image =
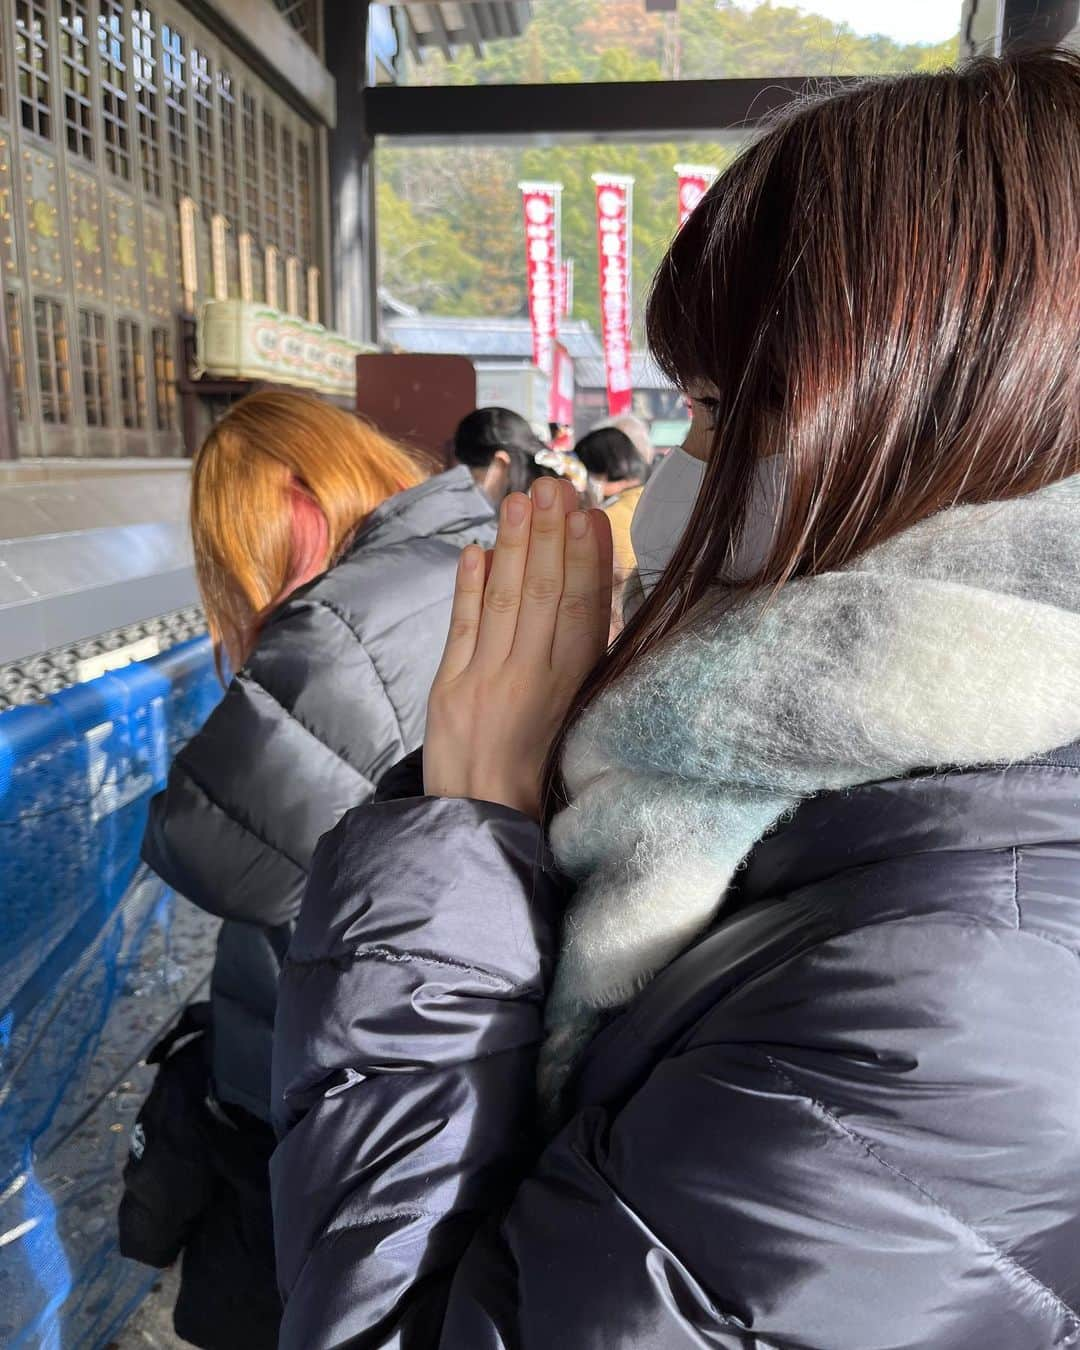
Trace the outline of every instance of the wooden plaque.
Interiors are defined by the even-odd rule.
[[[356,410],[389,436],[445,464],[450,463],[452,436],[460,420],[476,406],[477,389],[476,372],[470,360],[461,356],[402,353],[373,353],[358,355]]]

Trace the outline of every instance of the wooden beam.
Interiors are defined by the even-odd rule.
[[[369,134],[428,141],[510,141],[525,143],[555,137],[566,140],[665,140],[690,136],[730,138],[753,130],[774,112],[809,93],[852,83],[851,77],[825,81],[816,77],[765,78],[625,83],[409,87],[383,86],[365,92],[366,123]]]

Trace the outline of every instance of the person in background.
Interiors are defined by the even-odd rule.
[[[572,452],[574,447],[573,428],[565,423],[549,422],[549,443],[552,449],[561,452]]]
[[[458,425],[453,438],[453,453],[457,462],[468,467],[477,485],[493,503],[498,504],[510,491],[526,491],[535,474],[530,466],[537,453],[547,449],[525,418],[509,409],[498,407],[485,407],[467,414]]]
[[[611,637],[615,637],[621,628],[626,587],[637,566],[631,535],[631,524],[648,472],[648,465],[631,440],[623,431],[612,425],[603,425],[590,432],[577,443],[575,453],[584,464],[599,491],[602,505],[610,522],[613,540],[614,576]]]
[[[450,638],[430,702],[422,785],[349,813],[319,849],[285,977],[275,1044],[275,1202],[286,1350],[355,1346],[401,1350],[766,1350],[1048,1350],[1080,1345],[1080,275],[1080,56],[1044,53],[855,84],[787,110],[732,162],[673,241],[653,286],[646,331],[660,367],[695,400],[690,436],[646,486],[633,531],[647,599],[608,651],[606,516],[579,512],[545,480],[503,503],[494,555],[463,553]]]
[[[279,975],[317,841],[345,812],[370,798],[383,772],[422,741],[427,697],[447,628],[456,564],[463,545],[493,541],[492,509],[464,467],[432,477],[401,448],[352,415],[308,395],[262,391],[240,402],[213,428],[192,469],[191,523],[197,578],[220,669],[233,673],[223,699],[201,730],[175,757],[165,790],[152,801],[142,854],[151,868],[188,901],[223,919],[211,987],[208,1147],[219,1167],[202,1212],[191,1213],[194,1184],[179,1165],[172,1170],[183,1195],[168,1194],[155,1238],[184,1215],[186,1244],[176,1322],[180,1335],[202,1347],[254,1350],[275,1345],[280,1308],[274,1281],[268,1179],[271,1046]],[[164,1197],[152,1189],[154,1138],[144,1129],[142,1169],[133,1168],[121,1226],[135,1247],[152,1226],[145,1210]]]
[[[490,407],[475,410],[464,418],[455,431],[453,449],[456,460],[469,468],[477,485],[495,506],[512,492],[528,492],[536,478],[547,476],[565,477],[574,483],[576,490],[583,493],[587,490],[587,473],[574,456],[548,447],[536,435],[527,421],[517,413],[505,408]]]
[[[584,464],[600,493],[600,503],[609,514],[614,542],[616,568],[633,569],[636,564],[630,533],[630,525],[648,473],[648,465],[627,435],[615,427],[607,426],[592,430],[576,444],[575,453]]]
[[[613,427],[623,432],[631,440],[650,472],[656,458],[657,453],[652,441],[648,425],[639,417],[629,414],[625,414],[609,418],[597,423],[593,430]]]

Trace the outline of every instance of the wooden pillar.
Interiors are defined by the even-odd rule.
[[[1001,7],[1001,54],[1030,50],[1039,50],[1062,43],[1076,28],[1080,18],[1080,0],[1006,0]]]
[[[11,378],[9,337],[7,332],[6,311],[2,293],[0,293],[0,460],[18,459],[18,445],[14,395]]]
[[[329,166],[330,266],[329,292],[332,312],[327,321],[337,330],[359,341],[374,341],[377,335],[377,299],[372,139],[367,130],[364,112],[364,89],[366,81],[368,3],[364,0],[354,0],[350,3],[331,3],[324,7],[326,65],[336,83],[337,105],[336,126],[329,132],[328,157]]]
[[[961,55],[966,58],[982,55],[1006,55],[1027,50],[1042,49],[1062,43],[1080,25],[1080,0],[964,0],[961,26]]]

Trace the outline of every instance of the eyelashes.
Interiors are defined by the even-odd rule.
[[[718,399],[710,398],[692,398],[691,403],[702,411],[708,429],[716,430],[718,412],[720,404]]]

